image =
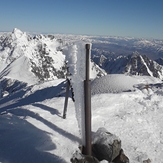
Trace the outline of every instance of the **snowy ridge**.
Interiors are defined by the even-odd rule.
[[[141,59],[146,68],[149,75],[149,76],[153,76],[153,74],[149,69],[142,56],[140,56]]]
[[[102,63],[101,61],[101,58],[97,59],[98,58],[93,59],[95,62],[97,64],[109,74],[119,74],[136,75],[146,75],[156,77],[162,79],[163,77],[163,66],[152,60],[147,57],[148,56],[137,54],[139,53],[133,53],[132,55],[126,56],[119,56],[115,58],[104,58]]]
[[[60,76],[64,77],[64,73],[62,71],[63,67],[64,69],[64,64],[65,56],[59,51],[57,49],[60,45],[60,44],[57,40],[57,39],[41,35],[31,36],[33,35],[28,35],[24,32],[23,32],[18,29],[14,29],[12,33],[9,33],[2,39],[1,44],[0,60],[1,66],[0,68],[2,72],[3,76],[8,76],[8,77],[20,80],[24,78],[27,79],[27,80],[23,81],[28,83],[29,80],[33,79],[33,83],[35,83],[40,80],[49,80],[57,78],[60,78]],[[20,68],[23,70],[19,73],[17,73]],[[26,75],[26,77],[23,77],[23,75]],[[14,71],[15,73],[12,72]]]
[[[65,54],[63,54],[62,50],[69,45],[71,45],[74,41],[67,42],[58,38],[53,35],[41,35],[43,34],[35,35],[31,35],[16,28],[10,33],[3,33],[0,37],[0,76],[1,80],[8,78],[9,82],[12,82],[12,80],[16,80],[21,81],[30,85],[36,83],[55,79],[66,78],[67,69],[65,63]],[[93,78],[107,74],[103,70],[94,63],[91,63],[92,75]],[[86,53],[84,51],[82,55]]]

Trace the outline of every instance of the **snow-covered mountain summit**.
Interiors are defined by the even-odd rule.
[[[1,76],[4,75],[8,76],[15,79],[26,80],[23,82],[32,82],[31,78],[32,78],[34,83],[39,80],[52,79],[59,77],[64,77],[64,75],[62,69],[64,69],[64,63],[65,57],[62,53],[62,52],[57,50],[57,49],[60,45],[59,41],[53,37],[41,35],[32,36],[15,28],[12,33],[8,33],[0,37],[0,70],[2,71]]]
[[[9,90],[14,85],[14,87],[18,87],[18,85],[30,85],[35,84],[39,82],[47,81],[55,79],[66,78],[67,70],[65,55],[62,49],[66,47],[64,46],[69,46],[69,43],[63,46],[63,40],[57,38],[53,35],[41,35],[43,34],[32,35],[15,28],[12,32],[4,33],[0,35],[0,76],[1,86],[5,89]],[[97,65],[93,62],[91,62],[91,73],[94,77],[98,76],[105,75],[105,71],[103,70]],[[12,88],[11,92],[14,89]]]

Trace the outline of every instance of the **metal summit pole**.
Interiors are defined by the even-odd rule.
[[[85,104],[85,145],[83,153],[86,155],[90,155],[90,157],[92,152],[91,145],[92,138],[91,133],[91,82],[89,78],[90,78],[90,72],[89,74],[90,70],[90,44],[86,44],[85,49],[86,47],[86,80],[84,80],[84,90],[85,98],[84,96]]]
[[[68,102],[69,92],[70,86],[70,82],[67,78],[66,94],[65,97],[64,109],[63,114],[63,119],[66,119],[67,109]]]

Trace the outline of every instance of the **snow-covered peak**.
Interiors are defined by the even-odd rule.
[[[17,28],[14,28],[12,33],[16,38],[20,38],[23,34],[23,32]]]
[[[103,62],[100,62],[100,56],[99,59],[97,59],[95,57],[95,62],[103,69],[109,74],[122,74],[135,75],[139,75],[143,76],[144,75],[156,77],[162,79],[163,79],[163,66],[161,65],[160,65],[154,61],[149,59],[146,55],[142,55],[137,52],[135,52],[131,55],[125,56],[121,56],[110,58],[103,60]]]
[[[12,33],[8,33],[2,37],[1,36],[0,45],[0,77],[2,78],[6,76],[8,78],[21,81],[26,82],[29,84],[33,83],[37,81],[50,80],[57,78],[60,78],[65,77],[65,69],[64,65],[65,57],[62,53],[61,51],[57,50],[60,45],[60,43],[53,37],[48,36],[44,35],[39,35],[38,37],[34,37],[31,35],[16,28],[15,28]]]

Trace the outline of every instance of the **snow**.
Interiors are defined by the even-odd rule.
[[[29,58],[28,58],[25,56],[21,56],[19,57],[10,64],[0,73],[0,76],[6,76],[6,78],[16,79],[25,83],[28,83],[30,85],[38,82],[38,80],[30,70],[29,72],[30,67],[29,62]],[[20,72],[20,68],[21,66],[21,70]]]
[[[124,74],[113,74],[111,75],[107,75],[100,78],[97,78],[92,81],[92,91],[91,89],[93,96],[94,94],[111,93],[116,93],[125,92],[134,91],[136,86],[138,85],[142,87],[144,87],[150,83],[157,83],[161,82],[161,80],[153,77],[150,78],[149,76],[143,76],[143,78],[139,76],[128,76]],[[141,86],[141,83],[145,83],[143,84]]]
[[[147,65],[142,57],[143,56],[140,56],[142,61],[146,67],[148,72],[150,75],[151,76],[153,76],[153,74],[149,69]]]
[[[8,33],[4,36],[3,41],[4,47],[1,47],[0,52],[0,71],[4,73],[5,71],[6,76],[16,79],[20,80],[21,81],[25,79],[26,83],[32,84],[37,83],[39,79],[35,80],[33,76],[33,72],[31,72],[32,66],[39,67],[39,69],[42,65],[45,58],[48,59],[51,64],[51,66],[55,68],[57,71],[61,70],[64,65],[65,57],[62,52],[57,49],[60,45],[60,43],[55,38],[51,39],[50,37],[42,35],[33,36],[19,30],[19,29],[15,28],[12,33]],[[50,80],[55,79],[54,75],[49,73],[50,74],[49,79]],[[21,73],[19,70],[20,70],[20,64],[22,69]],[[21,77],[24,73],[25,77]],[[42,53],[42,56],[39,54]]]
[[[35,40],[30,40],[26,46],[26,34],[16,29],[12,34],[16,33],[14,37],[17,47],[16,53],[11,53],[16,60],[7,60],[6,55],[11,52],[10,49],[4,49],[0,56],[1,66],[1,77],[16,79],[23,83],[24,82],[29,83],[22,88],[0,98],[0,163],[35,163],[39,162],[44,163],[52,163],[56,162],[61,163],[69,163],[74,153],[79,152],[79,146],[83,143],[80,128],[79,119],[76,108],[81,109],[82,93],[82,83],[84,75],[82,75],[84,71],[83,62],[79,64],[73,65],[80,60],[85,59],[81,55],[81,44],[75,44],[70,41],[69,46],[65,45],[65,52],[73,52],[71,57],[67,59],[72,67],[70,68],[74,75],[72,79],[75,92],[76,104],[69,97],[67,119],[62,119],[65,97],[65,79],[55,79],[40,83],[33,77],[29,71],[28,58],[35,60],[37,54],[35,51],[40,43]],[[92,79],[92,137],[99,128],[104,128],[109,132],[117,136],[121,141],[124,152],[130,160],[131,163],[141,163],[149,158],[152,163],[162,163],[163,143],[163,99],[163,84],[161,80],[153,77],[145,76],[129,76],[117,74],[115,75],[108,75],[98,79]],[[47,49],[50,55],[55,57],[56,65],[59,69],[61,65],[60,59],[64,61],[65,57],[61,52],[54,51],[58,47],[58,43],[47,38],[43,37],[42,40],[49,45]],[[88,37],[77,36],[81,40]],[[78,70],[82,77],[80,79],[77,73]],[[9,65],[4,70],[4,65]],[[17,67],[21,64],[21,70]],[[23,40],[19,42],[17,38]],[[19,55],[21,51],[24,55]]]
[[[100,127],[102,128],[99,128],[95,134],[94,133],[93,138],[92,142],[94,142],[91,144],[98,144],[102,141],[105,145],[111,144],[110,145],[114,143],[114,140],[118,140],[120,143],[120,140],[117,136],[110,133],[104,128]]]
[[[17,38],[18,38],[22,37],[23,33],[22,31],[17,28],[14,28],[13,33],[13,35]]]
[[[95,78],[97,79],[93,80],[92,85],[92,94],[104,93],[108,93],[108,92],[112,93],[116,93],[124,91],[129,91],[134,90],[134,89],[133,85],[138,84],[138,82],[134,77],[123,75],[125,74],[112,74],[114,75],[109,75],[101,77],[102,78]]]
[[[74,102],[69,99],[67,119],[63,119],[62,117],[64,102],[63,90],[64,80],[55,79],[55,80],[46,82],[31,86],[16,92],[15,93],[0,99],[0,125],[0,144],[0,161],[12,163],[27,162],[70,162],[69,160],[76,151],[79,151],[78,146],[81,145],[81,136],[79,131]],[[158,79],[150,77],[132,77],[139,82],[134,91],[128,92],[123,92],[124,88],[122,83],[121,92],[111,93],[113,92],[104,93],[100,92],[92,96],[92,132],[96,132],[99,128],[103,127],[113,134],[119,137],[122,142],[122,147],[132,163],[139,163],[146,159],[150,158],[153,162],[162,163],[162,156],[163,142],[162,138],[163,134],[162,120],[163,112],[162,108],[163,104],[162,99],[163,91],[162,84]],[[108,77],[108,84],[113,76],[115,83],[115,87],[117,82],[114,75]],[[122,79],[122,76],[117,75],[117,80]],[[144,87],[148,82],[149,88],[145,89]],[[101,88],[101,85],[96,86]],[[128,89],[131,88],[129,84]],[[116,86],[120,88],[120,85]]]

